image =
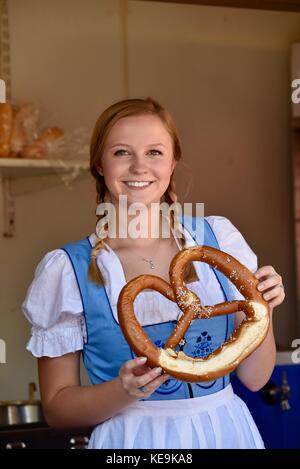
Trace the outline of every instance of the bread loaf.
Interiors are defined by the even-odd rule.
[[[31,143],[30,137],[26,130],[25,123],[26,119],[32,114],[33,110],[33,106],[30,104],[26,104],[16,109],[14,113],[12,129],[11,140],[11,156],[16,157],[21,156],[22,149],[26,146]]]
[[[57,140],[63,136],[64,134],[62,130],[56,127],[50,128],[41,133],[39,137],[30,145],[24,148],[21,155],[25,158],[46,158],[49,149],[49,145],[53,144]]]
[[[8,158],[10,155],[10,142],[12,129],[13,113],[11,105],[8,103],[0,103],[0,158]]]

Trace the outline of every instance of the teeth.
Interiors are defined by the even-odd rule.
[[[145,186],[150,185],[150,182],[127,182],[125,183],[129,186],[141,187]]]

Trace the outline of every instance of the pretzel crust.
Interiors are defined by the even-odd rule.
[[[170,278],[170,284],[159,277],[151,275],[141,275],[133,279],[124,286],[120,293],[118,300],[118,314],[120,326],[129,345],[138,356],[147,356],[147,365],[153,367],[160,366],[165,372],[182,381],[195,382],[211,381],[227,374],[232,371],[262,343],[268,331],[270,320],[270,310],[268,304],[263,298],[262,293],[257,290],[258,281],[252,272],[231,255],[209,246],[198,246],[181,250],[171,261],[169,272]],[[200,318],[211,318],[215,316],[234,313],[238,311],[244,311],[246,317],[230,338],[223,343],[219,348],[205,358],[195,358],[174,350],[184,335],[193,320]],[[179,320],[173,332],[166,342],[164,349],[157,348],[148,337],[137,320],[133,308],[133,303],[137,295],[144,289],[152,289],[159,292],[170,300],[177,303],[183,314]],[[196,294],[188,290],[183,280],[183,274],[187,265],[193,261],[199,261],[204,262],[219,270],[233,282],[245,299],[221,303],[211,306],[203,306]]]

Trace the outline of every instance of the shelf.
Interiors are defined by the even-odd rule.
[[[7,238],[13,237],[15,233],[15,218],[14,197],[21,194],[31,193],[37,191],[46,189],[55,185],[59,185],[63,184],[68,188],[76,181],[89,174],[89,161],[78,161],[59,159],[55,160],[39,159],[5,158],[0,158],[0,195],[2,199],[3,236]]]
[[[0,173],[2,177],[19,178],[36,176],[55,175],[62,172],[82,171],[83,173],[89,169],[89,161],[83,161],[59,160],[33,159],[10,158],[0,158]]]
[[[300,12],[300,0],[255,0],[257,1],[251,0],[162,0],[163,2],[168,3],[172,3],[189,4],[219,7],[226,7],[243,8],[261,10],[287,11],[291,11]],[[149,0],[152,1],[158,1],[156,0]]]

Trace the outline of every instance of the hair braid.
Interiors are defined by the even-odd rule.
[[[105,213],[97,216],[96,231],[98,238],[94,247],[91,252],[91,260],[89,265],[88,274],[89,279],[93,282],[100,285],[104,284],[104,280],[100,270],[97,263],[97,257],[101,249],[106,247],[104,245],[104,240],[106,239],[108,232],[108,225],[107,223],[103,226],[101,230],[97,227],[101,226],[100,220],[105,216]],[[100,184],[97,184],[97,195],[96,197],[97,205],[104,201],[105,188],[106,187]]]
[[[170,206],[176,203],[178,199],[175,189],[175,183],[172,175],[170,181],[170,182],[168,187],[164,195],[166,203]],[[184,279],[186,283],[188,283],[199,280],[198,276],[194,267],[193,263],[190,263],[187,267],[184,273]],[[175,237],[179,230],[178,226],[179,220],[177,212],[174,216],[174,211],[170,209],[170,226],[174,231]],[[182,250],[186,245],[186,239],[183,231],[180,231],[180,236],[178,237]]]

